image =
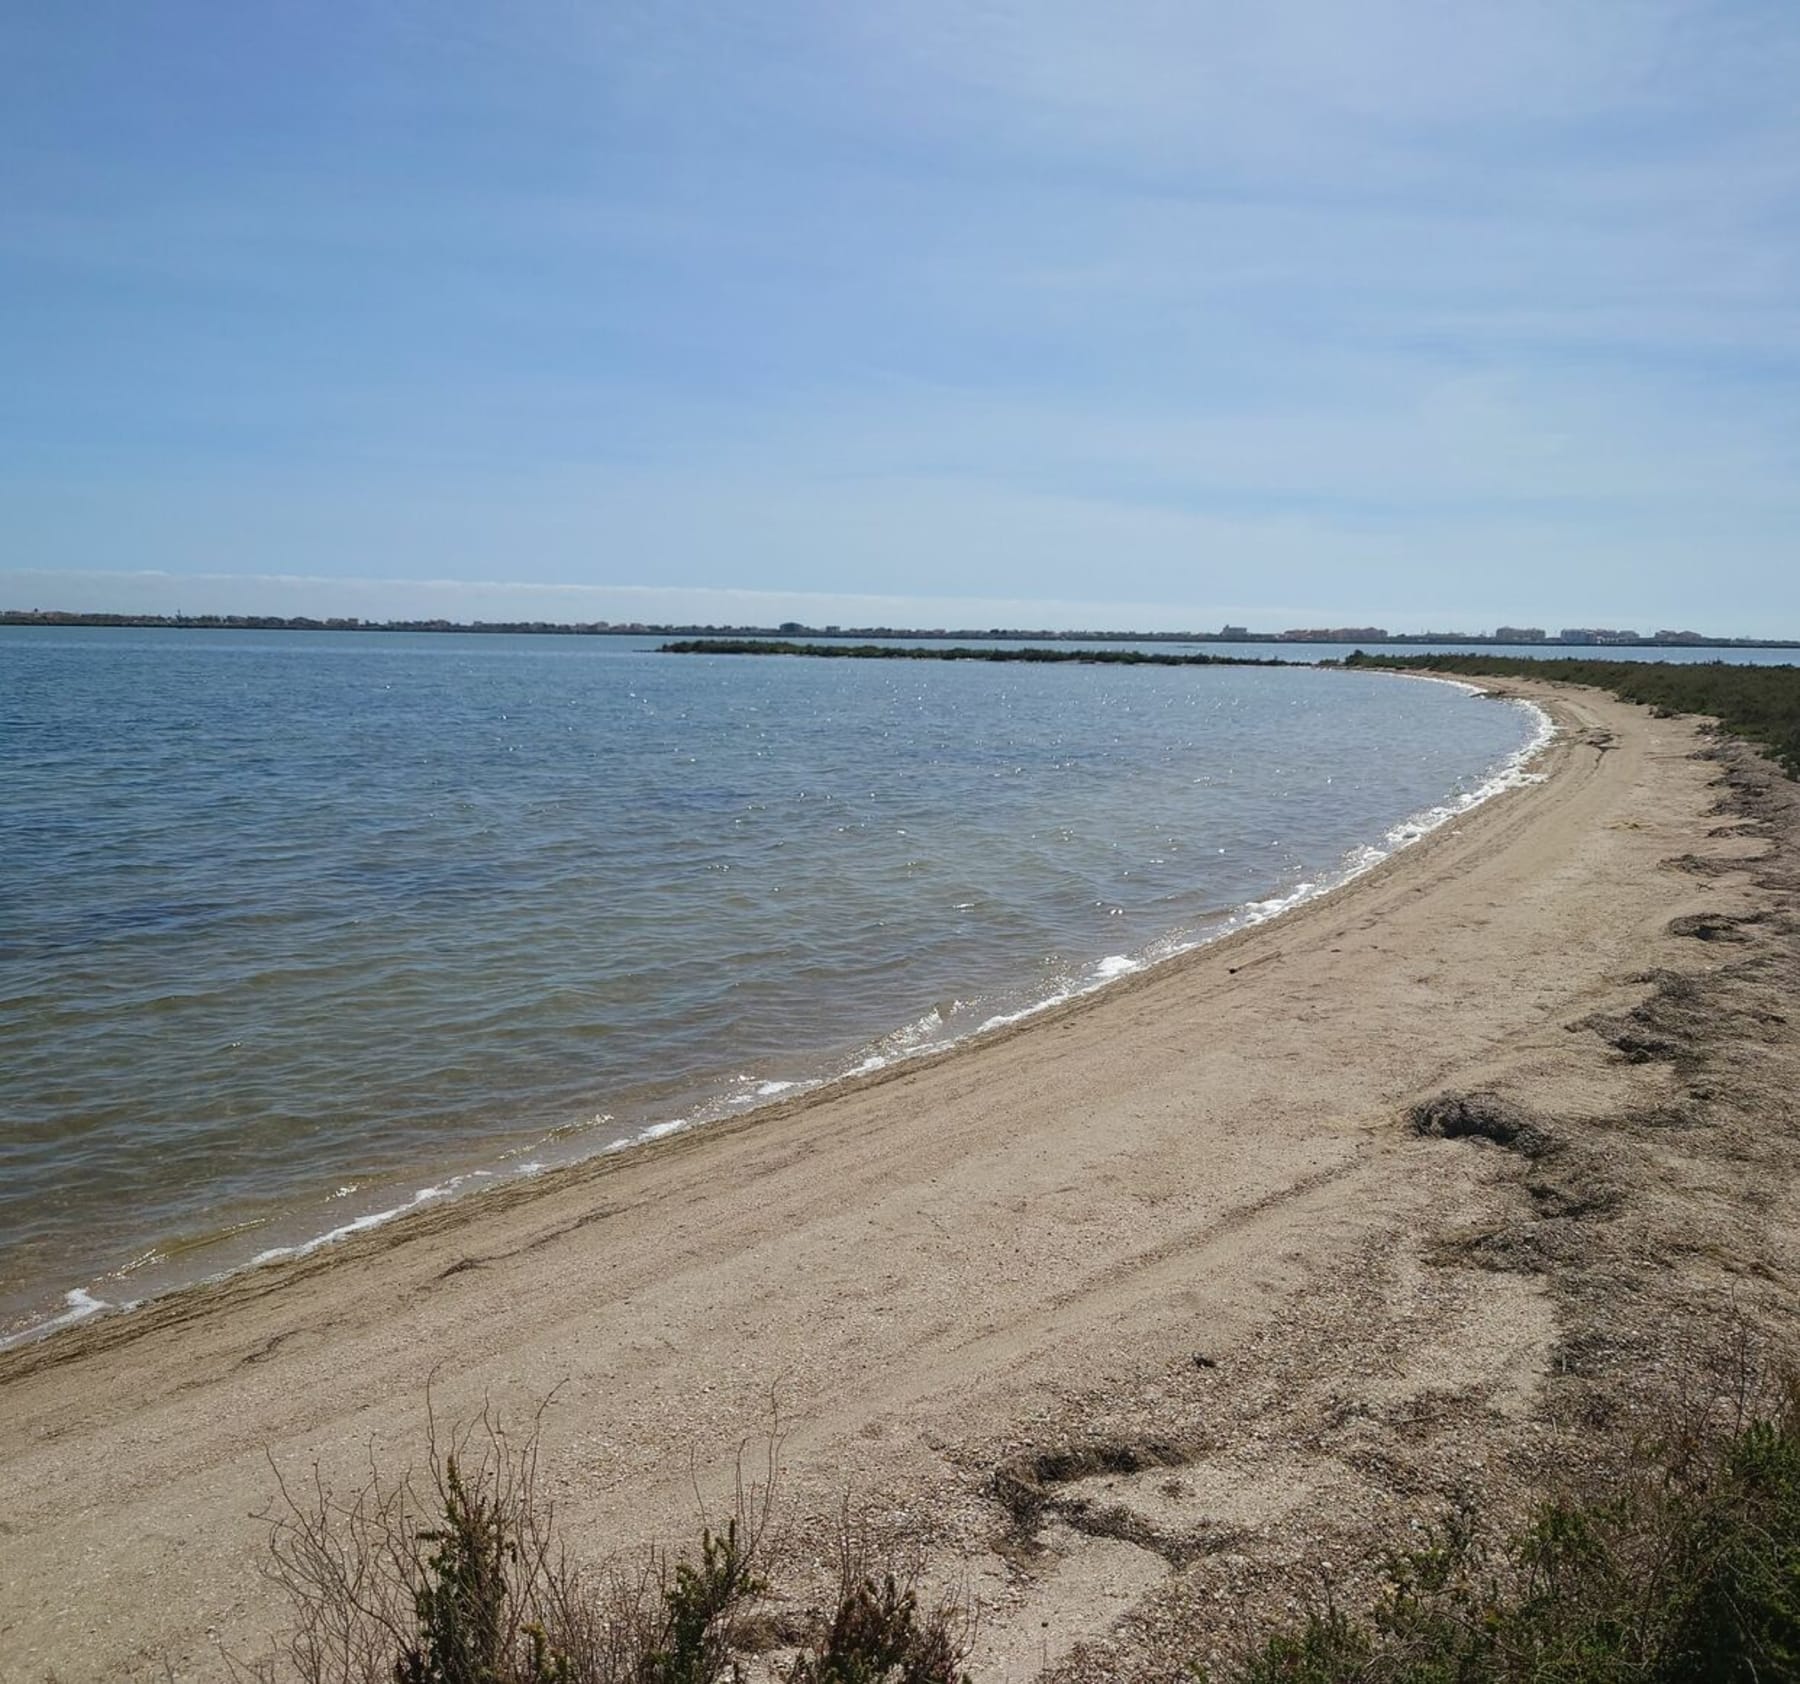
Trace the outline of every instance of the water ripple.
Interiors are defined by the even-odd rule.
[[[663,658],[608,640],[27,633],[0,642],[0,857],[6,861],[0,939],[0,1329],[149,1290],[405,1207],[421,1189],[464,1185],[733,1109],[1005,1019],[1203,938],[1251,903],[1274,903],[1388,845],[1401,818],[1456,803],[1520,746],[1531,727],[1521,712],[1442,686],[1318,670],[1017,668]]]

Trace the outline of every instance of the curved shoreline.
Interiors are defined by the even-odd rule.
[[[1291,1595],[1308,1560],[1348,1561],[1471,1486],[1515,1491],[1573,1453],[1597,1422],[1690,1373],[1703,1310],[1791,1306],[1800,1262],[1800,1139],[1749,1111],[1732,1124],[1733,1082],[1788,1105],[1796,1049],[1766,1018],[1796,959],[1754,803],[1721,824],[1719,750],[1694,721],[1660,719],[1603,695],[1495,685],[1545,701],[1563,727],[1538,781],[1483,805],[1331,894],[983,1040],[403,1222],[0,1357],[0,1601],[20,1676],[220,1677],[219,1641],[251,1654],[282,1619],[258,1566],[274,1473],[339,1484],[417,1459],[428,1383],[440,1422],[544,1408],[541,1468],[572,1546],[585,1560],[690,1536],[696,1499],[729,1502],[739,1445],[768,1430],[771,1393],[780,1404],[783,1513],[796,1555],[828,1576],[847,1482],[872,1525],[984,1599],[980,1680],[1025,1679],[1077,1642],[1118,1643],[1122,1612],[1154,1627],[1163,1588],[1195,1608],[1235,1609],[1252,1572]],[[1040,1449],[1152,1441],[1185,1445],[1181,1476],[1074,1486],[1032,1554],[1021,1555],[995,1496],[995,1470]],[[1699,1018],[1683,1034],[1724,1036],[1696,1099],[1675,1062],[1631,1062],[1605,1036],[1668,977],[1746,992],[1741,1019]],[[1554,1162],[1413,1133],[1403,1119],[1420,1098],[1493,1089],[1539,1111],[1564,1144]],[[1078,1498],[1214,1544],[1176,1557],[1074,1527]],[[1568,1177],[1591,1158],[1618,1201],[1583,1217],[1544,1212],[1522,1184]],[[1565,1234],[1567,1263],[1518,1265],[1492,1249]],[[1739,934],[1748,958],[1684,931],[1697,914]],[[1631,1332],[1623,1345],[1596,1347],[1583,1315]],[[1669,1105],[1714,1107],[1699,1122],[1670,1122]]]
[[[1455,800],[1402,816],[1384,834],[1318,877],[1281,894],[1232,906],[1210,932],[1151,957],[1119,955],[1097,960],[1093,975],[954,1035],[902,1046],[818,1077],[798,1077],[743,1102],[709,1100],[679,1116],[655,1119],[631,1135],[547,1164],[531,1163],[508,1173],[486,1167],[467,1168],[430,1182],[391,1206],[366,1211],[323,1231],[260,1250],[250,1257],[132,1298],[113,1300],[101,1295],[102,1286],[120,1274],[101,1276],[63,1291],[61,1310],[0,1336],[0,1377],[7,1355],[104,1318],[132,1317],[182,1295],[219,1286],[240,1275],[333,1251],[349,1240],[417,1217],[428,1207],[470,1208],[525,1181],[550,1189],[550,1179],[621,1153],[638,1151],[677,1134],[767,1117],[803,1101],[826,1101],[855,1080],[888,1069],[976,1049],[998,1036],[1025,1029],[1049,1012],[1094,999],[1132,977],[1155,972],[1246,930],[1289,917],[1304,906],[1340,891],[1442,828],[1535,777],[1530,769],[1555,739],[1555,723],[1539,703],[1497,687],[1432,673],[1388,673],[1392,677],[1446,685],[1474,696],[1504,696],[1537,720],[1531,735],[1476,786]],[[876,1047],[897,1040],[916,1026],[908,1023],[870,1038]]]
[[[243,1297],[254,1299],[341,1263],[349,1264],[465,1221],[474,1226],[524,1204],[550,1199],[651,1159],[803,1115],[955,1060],[974,1059],[1075,1015],[1096,1011],[1144,987],[1175,976],[1258,937],[1284,930],[1364,885],[1383,880],[1445,835],[1450,818],[1487,813],[1533,785],[1511,782],[1460,814],[1454,814],[1362,868],[1268,918],[1246,922],[1156,963],[1109,979],[1102,985],[1046,1002],[1011,1021],[984,1026],[961,1039],[919,1049],[875,1069],[850,1071],[695,1128],[656,1125],[662,1132],[598,1150],[536,1175],[515,1177],[455,1199],[429,1199],[399,1208],[390,1219],[354,1230],[339,1240],[216,1273],[115,1311],[108,1305],[44,1334],[25,1333],[0,1346],[0,1387],[14,1374],[122,1343],[167,1324],[179,1324]],[[1485,684],[1421,673],[1391,675],[1528,701],[1543,712],[1551,727],[1545,738],[1513,758],[1550,764],[1536,779],[1548,779],[1571,722],[1540,687],[1491,681]]]

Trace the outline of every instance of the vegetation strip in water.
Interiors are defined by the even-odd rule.
[[[1055,649],[1039,647],[1017,648],[982,648],[963,646],[920,648],[878,644],[831,644],[768,640],[724,639],[691,639],[662,644],[659,654],[715,654],[865,659],[900,659],[919,660],[1174,666],[1282,666],[1296,663],[1252,657],[1155,653],[1136,650]]]
[[[1724,662],[1690,663],[1549,659],[1456,655],[1389,657],[1357,653],[1345,659],[1346,667],[1424,670],[1477,678],[1485,676],[1514,677],[1575,684],[1607,690],[1622,699],[1671,712],[1711,715],[1730,731],[1767,749],[1791,776],[1800,777],[1800,665],[1762,666]]]

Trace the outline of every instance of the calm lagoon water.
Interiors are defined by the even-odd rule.
[[[706,1119],[974,1032],[1173,953],[1341,879],[1504,777],[1540,725],[1534,713],[1444,684],[1305,668],[1141,670],[658,656],[650,639],[24,630],[0,632],[0,1331],[12,1336],[378,1220],[394,1210]]]

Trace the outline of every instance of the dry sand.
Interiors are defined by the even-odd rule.
[[[1165,1676],[1175,1658],[1228,1648],[1241,1613],[1282,1606],[1316,1586],[1320,1565],[1354,1581],[1368,1546],[1476,1486],[1500,1502],[1610,1455],[1648,1408],[1709,1389],[1721,1351],[1784,1337],[1800,1267],[1794,1126],[1795,836],[1786,788],[1749,754],[1593,692],[1537,688],[1563,727],[1538,783],[1496,799],[1334,895],[988,1042],[393,1227],[0,1357],[0,1676],[34,1681],[220,1676],[219,1642],[253,1653],[281,1616],[260,1570],[273,1477],[417,1459],[428,1377],[440,1418],[529,1413],[548,1393],[543,1464],[569,1537],[585,1552],[692,1536],[697,1498],[721,1502],[739,1442],[764,1434],[779,1400],[787,1584],[798,1603],[818,1592],[845,1493],[862,1523],[982,1601],[978,1678]],[[1405,1123],[1409,1106],[1445,1091],[1494,1090],[1531,1111],[1558,1149],[1535,1159],[1484,1140],[1422,1138]]]

